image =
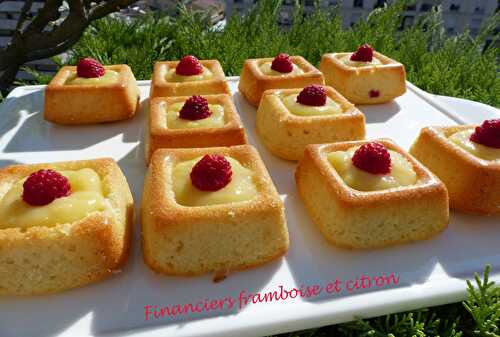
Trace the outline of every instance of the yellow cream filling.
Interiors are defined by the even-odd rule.
[[[257,190],[253,178],[253,172],[243,166],[236,160],[230,157],[225,158],[230,162],[232,169],[232,177],[231,182],[221,189],[217,191],[202,191],[193,186],[191,181],[190,174],[193,167],[202,157],[199,157],[192,160],[178,163],[174,167],[172,175],[173,189],[177,203],[184,206],[202,206],[222,204],[245,201],[253,199],[257,196]]]
[[[341,106],[337,103],[328,97],[324,106],[309,106],[296,102],[298,94],[291,94],[283,97],[281,99],[286,108],[294,115],[305,116],[330,115],[335,115],[343,113]]]
[[[207,68],[203,66],[203,70],[201,74],[195,75],[191,75],[187,76],[183,75],[178,75],[176,72],[176,68],[172,68],[168,69],[165,79],[169,82],[190,82],[195,81],[208,80],[212,78],[213,77],[213,73]]]
[[[376,57],[373,57],[371,62],[358,61],[354,61],[350,60],[352,53],[339,58],[345,64],[351,67],[359,67],[376,66],[384,64]]]
[[[213,113],[208,117],[203,119],[195,120],[191,120],[183,119],[179,117],[179,113],[185,103],[179,102],[168,106],[167,113],[167,127],[173,129],[179,129],[202,128],[208,128],[223,127],[225,123],[224,114],[224,110],[223,106],[216,104],[208,104],[209,110]]]
[[[71,223],[77,221],[94,212],[104,211],[107,207],[107,202],[102,190],[101,179],[95,171],[89,168],[85,168],[77,171],[58,171],[63,175],[68,178],[71,186],[71,194],[66,197],[58,198],[49,204],[44,206],[32,206],[22,200],[23,184],[26,178],[20,180],[13,185],[0,202],[0,228],[27,228],[37,226],[43,226],[50,227],[60,224]]]
[[[66,85],[100,85],[113,84],[119,82],[119,73],[115,71],[111,70],[106,70],[104,75],[100,77],[92,78],[86,78],[78,77],[77,73],[75,72],[70,75],[66,81]]]
[[[395,151],[389,150],[391,158],[391,172],[385,175],[377,174],[373,174],[360,169],[352,164],[352,156],[358,147],[353,147],[345,151],[337,151],[327,154],[327,159],[332,165],[347,185],[354,189],[362,191],[374,191],[403,186],[414,185],[417,181],[417,176],[410,163],[401,155]]]
[[[294,64],[293,63],[293,68],[291,72],[287,73],[283,73],[276,71],[271,68],[272,64],[272,62],[263,62],[259,67],[260,70],[263,74],[271,76],[279,76],[296,75],[303,74],[304,72],[301,68]]]
[[[449,140],[471,154],[481,159],[495,161],[500,161],[500,149],[490,147],[480,144],[474,142],[469,139],[475,129],[469,129],[467,130],[459,131],[449,136]]]

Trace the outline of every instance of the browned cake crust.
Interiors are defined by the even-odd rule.
[[[97,159],[30,165],[14,165],[0,169],[0,199],[4,196],[13,184],[39,169],[74,170],[85,168],[93,168],[101,177],[104,193],[110,204],[111,210],[107,212],[95,212],[76,222],[56,225],[52,227],[8,228],[0,230],[0,295],[27,295],[53,293],[81,286],[98,281],[119,271],[128,258],[133,218],[133,199],[125,177],[113,159]]]
[[[289,240],[283,204],[264,165],[255,149],[249,145],[200,149],[161,149],[155,152],[151,161],[145,182],[142,204],[142,244],[145,263],[154,271],[162,274],[191,276],[213,272],[220,275],[228,272],[257,266],[275,259],[285,254],[288,250]],[[193,159],[211,153],[215,153],[231,157],[237,160],[245,167],[254,172],[254,181],[259,195],[254,199],[247,201],[216,205],[189,207],[178,205],[172,187],[172,170],[176,163]]]
[[[204,96],[207,100],[209,104],[219,104],[223,106],[224,110],[224,116],[226,124],[222,127],[212,128],[174,129],[168,128],[167,121],[167,113],[168,105],[185,101],[190,97],[158,97],[150,99],[150,110],[147,136],[145,144],[146,163],[148,164],[152,155],[158,148],[185,148],[208,147],[240,145],[247,143],[247,137],[242,123],[230,96],[226,94],[208,95]]]
[[[447,191],[443,183],[426,168],[402,149],[388,139],[376,140],[382,143],[388,148],[399,153],[411,163],[418,179],[415,185],[370,192],[364,192],[353,189],[346,185],[326,157],[328,153],[362,145],[368,141],[357,141],[307,146],[304,157],[299,163],[295,176],[299,194],[311,218],[328,240],[335,245],[346,248],[361,249],[383,247],[430,238],[446,228],[449,220],[448,199]]]
[[[168,82],[166,79],[166,75],[168,70],[176,67],[179,61],[163,61],[155,63],[152,77],[150,97],[159,97],[182,96],[200,95],[223,94],[231,94],[230,90],[225,77],[224,72],[218,60],[200,60],[199,62],[213,73],[213,78],[207,80],[183,82]]]
[[[76,66],[66,66],[62,67],[46,88],[45,92],[44,113],[44,118],[48,121],[59,124],[91,124],[116,121],[128,119],[134,116],[139,107],[139,90],[133,73],[128,65],[112,65],[103,67],[107,69],[119,72],[119,78],[118,82],[113,84],[93,85],[66,85],[65,83],[70,75],[76,72]]]
[[[404,65],[378,52],[374,52],[374,56],[380,60],[384,65],[373,67],[350,67],[338,59],[350,53],[341,53],[323,54],[320,66],[320,70],[324,75],[326,84],[332,86],[342,94],[346,99],[355,104],[378,104],[390,101],[406,92],[406,75]],[[370,97],[370,90],[376,90],[380,93],[378,97]]]
[[[276,76],[265,75],[260,71],[259,66],[266,62],[271,62],[274,58],[247,59],[244,64],[241,74],[238,88],[240,93],[244,96],[251,105],[257,107],[264,92],[269,89],[290,88],[302,88],[308,85],[315,84],[324,85],[324,79],[322,73],[301,56],[291,56],[291,59],[294,64],[302,69],[305,73],[296,75]]]
[[[427,127],[422,129],[418,137],[409,151],[444,182],[449,192],[451,208],[459,211],[483,214],[500,214],[500,163],[480,159],[457,146],[447,139],[456,132],[476,127],[478,125],[463,125],[461,126],[437,127]]]
[[[300,160],[303,156],[305,147],[309,144],[327,143],[332,142],[365,139],[365,118],[363,113],[331,87],[326,86],[325,89],[328,97],[339,104],[343,110],[343,114],[335,115],[313,116],[298,116],[290,113],[277,95],[297,94],[303,89],[277,89],[267,90],[264,94],[258,109],[256,119],[256,129],[262,141],[271,152],[277,156],[289,160]]]

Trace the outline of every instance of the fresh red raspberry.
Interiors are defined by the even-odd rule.
[[[350,60],[355,61],[368,62],[372,62],[373,56],[373,49],[370,45],[366,44],[363,44],[358,48],[356,52],[355,52],[351,55]]]
[[[201,96],[191,96],[184,104],[179,113],[179,117],[182,119],[192,120],[196,120],[203,119],[208,117],[213,113],[209,109],[207,99]]]
[[[369,97],[371,98],[375,98],[380,96],[380,92],[377,90],[370,90],[369,93]]]
[[[305,105],[314,106],[325,106],[327,98],[325,88],[319,85],[309,85],[302,90],[297,97],[297,102]]]
[[[391,172],[391,159],[390,154],[383,144],[376,142],[370,142],[372,143],[367,143],[359,147],[355,152],[352,158],[353,165],[360,169],[373,174],[387,174]]]
[[[83,58],[78,62],[77,67],[77,73],[78,77],[87,78],[95,78],[103,76],[105,73],[105,69],[101,63],[96,60],[92,58]]]
[[[289,55],[285,53],[279,53],[273,60],[271,65],[271,69],[283,73],[289,73],[293,71],[293,64]]]
[[[189,56],[184,56],[179,62],[177,65],[176,70],[176,74],[184,76],[188,76],[197,75],[201,74],[203,71],[203,67],[202,65],[196,57],[191,55],[187,55]]]
[[[55,199],[67,196],[71,193],[71,187],[67,178],[56,171],[50,169],[44,170],[43,169],[31,174],[26,180],[23,185],[23,192],[22,197],[24,201],[33,206],[41,206],[49,204]]]
[[[214,154],[212,155],[206,155],[199,161],[195,164],[190,174],[191,179],[193,186],[203,191],[216,191],[221,189],[231,182],[232,173],[231,164],[224,156]]]
[[[500,119],[492,119],[488,120],[485,120],[482,125],[475,128],[475,132],[470,136],[470,140],[477,143],[490,147],[495,148],[500,148]]]

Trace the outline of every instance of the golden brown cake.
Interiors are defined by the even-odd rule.
[[[195,95],[231,94],[229,87],[226,81],[224,73],[219,61],[215,60],[199,60],[193,56],[189,55],[183,58],[179,61],[171,61],[155,62],[152,80],[150,97],[190,96]]]
[[[257,151],[250,144],[241,146],[194,149],[160,149],[154,153],[146,176],[142,204],[142,237],[144,258],[147,265],[156,272],[169,275],[179,275],[192,276],[212,272],[221,277],[229,272],[261,265],[285,254],[288,248],[289,241],[283,204]]]
[[[342,142],[307,146],[304,157],[299,163],[295,176],[299,194],[311,218],[329,242],[341,247],[360,249],[382,247],[430,238],[445,229],[449,219],[447,191],[443,183],[421,164],[390,140],[380,139],[375,142],[369,141]],[[382,167],[368,150],[381,147],[385,150],[379,154],[390,166]],[[390,170],[383,173],[366,172],[369,167],[379,170],[383,168]]]
[[[378,104],[390,101],[406,92],[406,75],[404,65],[384,55],[374,51],[363,52],[372,48],[364,44],[354,53],[333,53],[323,55],[320,65],[320,69],[325,78],[325,83],[333,87],[341,93],[346,99],[355,104]]]
[[[451,209],[467,212],[489,214],[500,214],[500,149],[487,146],[471,141],[469,137],[474,133],[475,125],[463,125],[461,126],[435,127],[427,127],[422,129],[418,137],[409,151],[444,182],[449,192]],[[500,140],[500,133],[497,129],[497,140]]]
[[[53,293],[95,282],[118,272],[128,258],[133,217],[133,200],[126,179],[115,161],[111,159],[97,159],[30,165],[14,165],[0,169],[0,295],[25,295]],[[64,181],[69,191],[47,201],[48,185],[41,192],[39,185],[32,182],[42,179],[45,184]]]
[[[265,92],[257,111],[256,122],[256,129],[261,140],[272,153],[284,159],[293,160],[298,160],[302,158],[306,145],[339,141],[356,140],[365,139],[365,118],[363,113],[331,87],[310,86],[311,89],[273,89]],[[321,95],[319,105],[309,105],[298,102],[299,97],[303,97],[307,90],[311,90],[313,95]]]
[[[247,59],[243,66],[238,87],[239,91],[251,105],[257,107],[264,92],[269,89],[290,88],[301,88],[313,84],[324,84],[323,74],[317,69],[301,56],[289,56],[285,54],[280,54],[274,58]],[[278,64],[277,69],[289,72],[281,72],[272,69],[273,64]]]
[[[247,138],[240,118],[230,96],[225,94],[211,95],[187,97],[160,97],[152,98],[150,102],[149,128],[147,132],[145,156],[147,164],[155,151],[160,148],[185,148],[208,147],[240,145],[247,143]],[[191,106],[195,112],[199,110],[199,99],[205,104],[204,108],[211,113],[204,116],[183,116],[186,110],[188,114]],[[195,102],[189,106],[187,102]]]
[[[59,124],[91,124],[124,120],[133,117],[139,108],[139,90],[133,73],[128,65],[117,65],[101,66],[106,72],[97,77],[82,77],[77,75],[78,69],[87,59],[82,59],[78,66],[63,66],[45,89],[44,118],[48,121]]]

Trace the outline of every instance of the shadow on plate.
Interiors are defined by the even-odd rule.
[[[366,123],[383,123],[389,120],[397,114],[401,109],[400,105],[396,101],[392,101],[384,104],[372,105],[361,105],[357,106],[365,115]]]
[[[287,257],[288,264],[296,283],[305,285],[318,284],[325,286],[340,280],[340,292],[330,294],[322,293],[322,296],[312,297],[306,300],[314,301],[342,297],[391,288],[402,287],[425,282],[438,264],[438,259],[430,247],[444,241],[442,236],[424,242],[380,249],[368,250],[350,250],[335,247],[326,240],[310,219],[297,193],[295,192],[288,195],[285,201],[292,246]],[[382,278],[387,280],[385,287],[376,286],[376,279]],[[361,287],[363,279],[370,279],[371,282],[364,280],[365,287],[350,291],[356,284],[356,279]]]

